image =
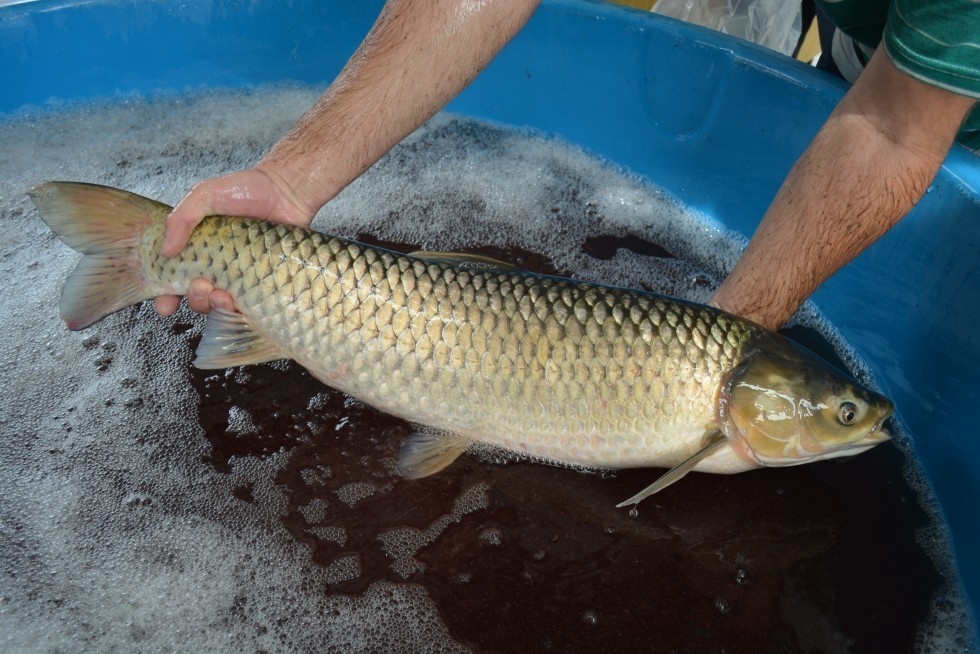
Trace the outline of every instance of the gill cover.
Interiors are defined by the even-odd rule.
[[[754,348],[743,364],[734,371],[727,389],[728,434],[732,446],[742,458],[757,465],[786,466],[859,453],[889,438],[881,423],[892,413],[893,405],[887,398],[864,387],[807,350],[779,336],[769,334],[774,338]]]

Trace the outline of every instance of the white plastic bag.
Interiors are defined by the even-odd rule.
[[[802,29],[802,8],[800,2],[789,0],[659,0],[650,11],[715,29],[729,35],[749,40],[787,55],[792,55],[797,45]]]

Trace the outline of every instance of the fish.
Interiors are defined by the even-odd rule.
[[[83,330],[113,312],[163,294],[186,294],[190,281],[201,276],[233,296],[236,312],[217,309],[208,314],[194,366],[213,370],[291,358],[323,383],[415,426],[401,447],[397,468],[403,477],[415,480],[441,471],[465,452],[503,450],[535,461],[593,469],[668,468],[668,472],[618,507],[634,505],[693,471],[728,474],[764,467],[789,466],[860,453],[891,438],[884,424],[894,404],[780,334],[716,308],[646,292],[527,272],[502,262],[471,254],[421,251],[405,254],[306,229],[247,218],[209,216],[194,230],[184,251],[170,259],[159,254],[170,206],[120,189],[78,182],[47,182],[28,191],[42,219],[64,243],[83,255],[64,284],[59,311],[69,330]]]

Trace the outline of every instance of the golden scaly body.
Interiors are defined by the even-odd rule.
[[[263,222],[217,217],[204,220],[181,257],[167,260],[158,256],[161,222],[145,232],[141,246],[146,275],[181,293],[192,278],[202,276],[229,291],[255,328],[322,381],[393,415],[468,439],[547,459],[590,466],[623,467],[673,465],[698,451],[704,431],[716,422],[717,392],[725,373],[733,367],[745,338],[758,328],[715,311],[637,292],[515,272],[459,269],[307,231]]]

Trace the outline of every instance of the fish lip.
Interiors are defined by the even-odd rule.
[[[881,443],[892,439],[891,433],[879,423],[871,431],[860,443]]]
[[[893,412],[889,411],[883,414],[876,422],[869,433],[861,442],[869,442],[880,443],[892,439],[892,435],[887,428],[885,428],[884,424],[891,416]]]

